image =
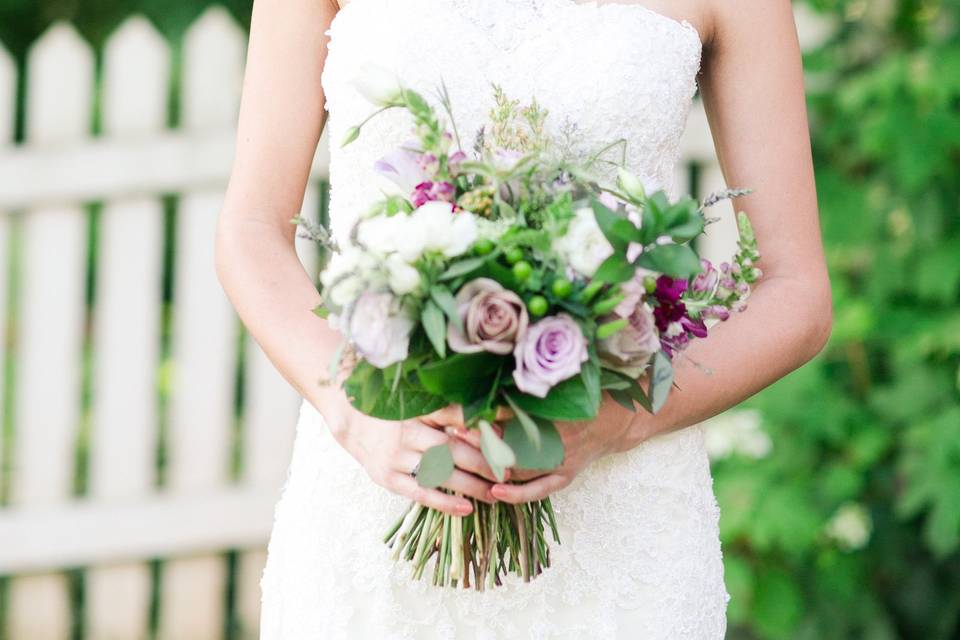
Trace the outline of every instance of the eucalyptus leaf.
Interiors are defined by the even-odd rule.
[[[539,448],[533,446],[526,434],[524,426],[515,418],[508,422],[504,431],[504,440],[512,449],[516,457],[515,467],[527,470],[551,470],[562,464],[564,457],[564,446],[560,435],[554,424],[547,420],[536,418],[535,423],[538,431],[541,444]]]
[[[433,286],[430,291],[430,297],[440,308],[444,313],[450,322],[461,331],[463,331],[463,326],[456,300],[452,293],[445,286]]]
[[[628,377],[622,374],[606,368],[602,368],[600,372],[600,381],[601,389],[608,390],[627,390],[635,382]]]
[[[516,403],[508,394],[503,394],[515,415],[515,419],[523,428],[531,445],[538,450],[541,448],[541,441],[540,432],[534,419],[521,408]]]
[[[633,398],[631,396],[627,391],[619,389],[609,389],[608,392],[612,399],[629,411],[636,411]]]
[[[495,432],[489,422],[481,419],[478,423],[481,435],[481,451],[498,481],[504,482],[506,469],[516,464],[516,458],[513,450]]]
[[[431,343],[438,355],[443,359],[446,355],[446,323],[443,312],[439,306],[432,300],[428,300],[425,305],[421,313],[421,323]]]
[[[447,481],[454,471],[454,462],[450,448],[447,444],[442,444],[431,447],[424,452],[419,463],[416,475],[416,479],[419,485],[426,488],[437,488]]]
[[[670,360],[665,353],[661,351],[654,356],[653,365],[650,374],[649,396],[651,400],[652,413],[657,413],[665,404],[669,396],[673,381],[674,375],[672,364]]]

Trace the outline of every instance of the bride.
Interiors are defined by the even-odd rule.
[[[789,0],[351,0],[257,0],[254,11],[234,170],[217,237],[217,266],[223,284],[249,330],[285,377],[305,398],[288,482],[279,504],[263,582],[262,639],[271,640],[362,638],[723,638],[728,597],[724,585],[716,506],[700,422],[736,404],[806,362],[823,346],[830,329],[830,297],[820,238],[798,43]],[[432,87],[445,81],[462,130],[474,132],[490,110],[490,82],[523,101],[533,96],[548,109],[553,127],[572,122],[587,144],[627,139],[626,165],[649,184],[678,197],[673,177],[686,117],[699,84],[727,183],[756,189],[735,204],[750,214],[762,249],[764,277],[751,297],[750,310],[714,330],[677,362],[677,387],[661,414],[633,414],[608,400],[593,425],[561,424],[567,457],[559,469],[538,477],[515,473],[508,484],[497,484],[455,407],[415,420],[391,424],[353,411],[339,387],[318,384],[339,339],[311,310],[320,302],[311,274],[305,273],[294,252],[292,217],[299,209],[323,125],[337,141],[371,109],[351,82],[371,63],[387,69],[409,87]],[[530,585],[513,581],[483,594],[412,582],[405,566],[390,561],[379,537],[411,498],[446,512],[467,515],[471,503],[457,494],[487,501],[524,502],[552,494],[561,529],[552,567]],[[378,193],[371,165],[410,135],[403,114],[388,112],[370,124],[359,142],[330,150],[331,223],[340,237]],[[411,473],[424,449],[449,440],[457,468],[445,486],[451,493],[420,488]],[[704,362],[714,375],[689,364]]]

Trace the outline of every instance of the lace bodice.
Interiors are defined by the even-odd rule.
[[[552,550],[553,567],[531,584],[511,582],[486,594],[435,588],[409,580],[408,568],[389,560],[380,536],[407,502],[372,483],[358,463],[337,445],[316,410],[304,404],[290,476],[278,509],[264,579],[263,640],[481,638],[619,638],[720,640],[724,635],[726,602],[717,526],[718,513],[700,426],[650,440],[632,451],[599,460],[553,498],[563,543]],[[471,137],[493,106],[491,83],[498,83],[510,97],[526,101],[534,96],[550,113],[548,128],[558,135],[574,126],[574,139],[586,154],[621,138],[627,139],[626,164],[651,187],[659,186],[676,196],[674,177],[680,140],[695,89],[702,44],[694,28],[634,4],[576,3],[571,0],[354,0],[338,14],[330,31],[330,48],[322,80],[330,113],[331,223],[341,237],[380,194],[372,166],[380,156],[410,138],[410,123],[399,110],[390,111],[367,124],[359,140],[342,149],[337,142],[373,110],[350,83],[368,63],[391,69],[407,85],[427,95],[443,81],[451,97],[461,137]]]
[[[679,145],[696,86],[702,46],[698,32],[687,22],[679,22],[634,3],[595,2],[577,3],[572,0],[353,0],[335,17],[323,81],[330,116],[331,216],[336,233],[344,234],[358,214],[377,198],[379,185],[370,176],[373,161],[411,136],[406,114],[394,110],[372,121],[357,142],[341,150],[337,141],[373,109],[350,84],[366,65],[375,64],[394,72],[408,86],[428,95],[443,81],[451,96],[458,127],[467,145],[487,116],[493,102],[491,83],[500,84],[510,97],[526,101],[534,97],[549,110],[548,128],[555,136],[574,128],[573,138],[585,154],[623,138],[627,141],[626,165],[650,186],[663,188],[676,197],[674,173],[680,150]]]

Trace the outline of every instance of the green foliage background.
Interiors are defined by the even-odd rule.
[[[772,440],[773,452],[759,460],[734,456],[715,463],[730,604],[730,638],[904,638],[943,639],[960,637],[960,0],[806,0],[811,7],[834,18],[840,26],[835,36],[807,57],[809,101],[823,227],[834,287],[835,331],[826,351],[815,361],[751,400]],[[129,14],[144,13],[176,44],[186,27],[211,2],[179,0],[0,0],[0,39],[19,57],[53,19],[69,18],[97,45]],[[846,550],[824,532],[828,522],[845,505],[863,506],[873,526],[864,547]],[[249,0],[225,0],[242,24],[248,21]]]

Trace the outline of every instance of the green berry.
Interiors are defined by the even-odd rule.
[[[551,287],[553,295],[561,299],[565,299],[572,293],[573,287],[572,282],[564,278],[559,278],[554,280]]]
[[[520,263],[524,258],[524,254],[523,250],[519,247],[515,247],[506,252],[506,259],[509,264],[514,265]]]
[[[513,265],[512,271],[515,278],[520,282],[526,281],[533,273],[533,268],[531,264],[524,260],[522,260]]]
[[[529,301],[527,305],[531,315],[538,317],[545,315],[549,307],[549,303],[543,296],[535,295]]]
[[[477,255],[482,256],[487,255],[492,252],[495,247],[494,243],[488,239],[481,239],[476,242],[474,246],[474,251]]]
[[[653,294],[656,290],[656,279],[651,276],[647,276],[649,277],[644,278],[643,282],[645,290],[648,294]]]

